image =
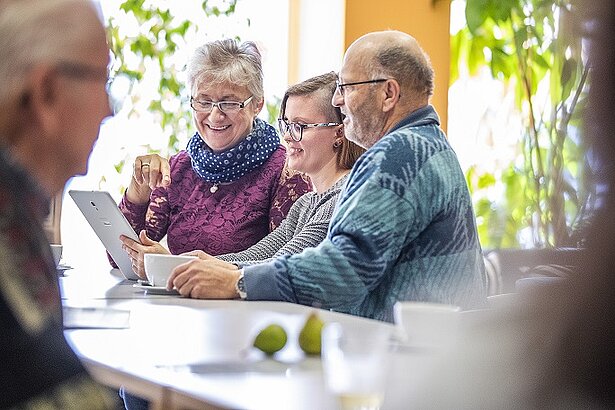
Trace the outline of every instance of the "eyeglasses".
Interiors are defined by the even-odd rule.
[[[123,103],[112,95],[111,88],[115,78],[110,76],[108,70],[104,70],[80,63],[61,61],[55,67],[58,73],[67,77],[79,80],[88,80],[105,82],[105,88],[108,98],[108,103],[114,116],[117,112]]]
[[[215,105],[221,112],[228,114],[233,114],[244,108],[253,98],[253,96],[249,96],[246,100],[242,102],[228,101],[221,101],[217,102],[205,100],[198,100],[192,97],[190,99],[190,105],[194,111],[199,112],[210,113]]]
[[[303,135],[303,130],[307,128],[328,127],[336,126],[342,124],[338,122],[320,123],[307,124],[288,122],[282,118],[278,118],[278,127],[281,134],[283,135],[287,132],[289,132],[291,137],[294,141],[301,142]]]
[[[336,81],[336,91],[340,91],[339,92],[343,97],[344,93],[344,87],[365,84],[378,83],[387,81],[389,79],[378,79],[362,81],[345,83],[340,83],[339,79],[337,80]]]
[[[64,76],[82,80],[99,80],[105,82],[105,88],[108,94],[111,86],[115,78],[109,76],[108,71],[104,71],[99,68],[92,67],[84,64],[63,61],[65,62],[60,62],[55,66],[57,71]]]

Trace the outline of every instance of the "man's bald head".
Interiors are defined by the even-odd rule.
[[[371,77],[395,78],[400,85],[402,95],[409,93],[416,97],[427,100],[433,94],[434,82],[434,72],[428,57],[414,38],[408,34],[398,31],[389,30],[366,34],[354,41],[347,50],[346,59],[354,59],[368,72]]]
[[[108,76],[109,53],[104,25],[91,0],[0,0],[0,110],[0,145],[11,153],[12,159],[28,172],[49,195],[60,191],[69,177],[87,172],[87,160],[99,133],[101,121],[111,114],[106,87]]]
[[[4,101],[13,97],[21,92],[29,69],[37,64],[44,63],[52,65],[60,61],[71,61],[78,54],[83,54],[87,49],[84,44],[93,46],[101,44],[100,37],[104,39],[106,35],[102,24],[92,2],[88,0],[0,0],[0,76],[3,80],[0,86],[0,100]]]

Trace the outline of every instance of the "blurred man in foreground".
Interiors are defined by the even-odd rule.
[[[60,298],[54,261],[42,227],[50,197],[60,191],[71,176],[86,173],[88,158],[98,134],[101,120],[111,114],[106,89],[109,53],[104,29],[91,2],[84,0],[0,0],[0,138],[0,363],[0,407],[83,409],[106,408],[111,406],[107,393],[91,379],[64,339]]]

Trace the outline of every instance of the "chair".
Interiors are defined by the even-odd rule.
[[[484,256],[487,278],[488,296],[504,293],[516,292],[516,282],[520,279],[530,277],[568,277],[578,265],[584,250],[580,248],[547,248],[545,249],[497,249],[484,252]]]

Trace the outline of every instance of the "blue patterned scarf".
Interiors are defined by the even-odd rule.
[[[189,141],[186,149],[191,159],[193,169],[200,177],[209,182],[216,183],[227,183],[235,181],[265,163],[280,144],[279,136],[273,127],[257,117],[254,122],[252,131],[237,145],[230,149],[220,153],[214,153],[206,144],[198,132]]]

